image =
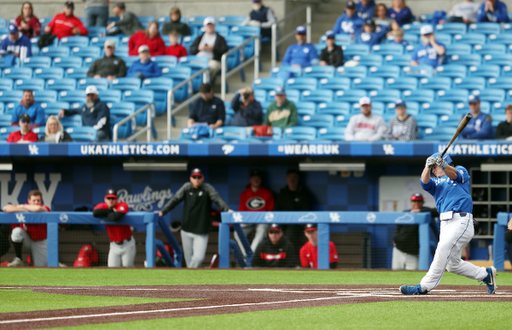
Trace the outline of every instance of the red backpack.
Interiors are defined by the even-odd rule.
[[[75,261],[73,267],[90,267],[98,264],[98,255],[97,250],[92,247],[91,245],[87,244],[81,248],[79,252],[78,257]]]

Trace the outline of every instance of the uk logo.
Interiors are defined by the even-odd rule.
[[[69,219],[67,215],[68,214],[62,213],[61,213],[59,217],[59,220],[64,223],[66,223]]]
[[[332,213],[329,213],[329,216],[331,220],[331,222],[340,222],[340,217],[339,213],[334,212],[330,212]]]
[[[394,155],[394,148],[392,144],[383,144],[383,149],[385,154],[388,155]]]
[[[243,217],[241,213],[235,212],[234,214],[233,212],[233,216],[234,222],[243,222]]]
[[[18,213],[17,212],[16,217],[19,223],[26,223],[26,219],[24,215],[20,213]]]
[[[38,146],[34,144],[30,144],[32,145],[29,145],[29,151],[30,155],[37,155],[39,154],[38,147]]]

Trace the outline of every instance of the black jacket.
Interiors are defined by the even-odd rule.
[[[257,246],[252,263],[252,267],[263,267],[290,268],[295,267],[295,250],[291,242],[284,236],[282,236],[277,245],[273,245],[267,235],[267,237]]]
[[[59,142],[71,142],[73,141],[70,135],[65,131],[63,131],[63,133],[60,137]],[[39,138],[38,142],[47,142],[46,140],[46,136],[43,136]]]
[[[329,52],[327,47],[322,50],[321,53],[320,57],[320,61],[324,61],[329,65],[336,67],[342,66],[344,61],[343,49],[339,46],[335,45],[333,50]]]
[[[213,59],[219,61],[221,60],[222,55],[228,51],[229,49],[226,41],[221,35],[216,32],[217,37],[215,41],[213,53],[214,55]],[[192,44],[190,48],[190,54],[195,55],[199,52],[198,48],[203,37],[204,33],[203,33],[195,39],[194,43]]]
[[[117,21],[115,25],[117,28],[116,30],[106,34],[109,35],[115,35],[123,33],[127,36],[131,36],[136,32],[144,29],[138,19],[136,15],[130,12],[125,11],[121,20]]]
[[[417,255],[419,254],[419,225],[397,225],[393,239],[396,247],[401,251],[408,254]],[[421,212],[431,212],[432,219],[433,218],[440,216],[435,209],[425,207],[421,207]],[[403,212],[410,212],[410,210],[407,210]]]
[[[294,191],[289,190],[288,186],[281,189],[276,199],[274,211],[311,211],[311,201],[309,193],[303,185],[299,185],[298,190]]]
[[[235,111],[235,115],[230,125],[231,126],[239,126],[244,127],[257,125],[261,125],[263,120],[263,111],[260,103],[255,100],[246,107],[240,100],[240,96],[238,91],[233,98],[231,102],[231,108]]]
[[[179,21],[169,21],[171,22],[166,22],[163,26],[162,31],[162,35],[168,35],[170,32],[175,31],[180,35],[183,36],[188,36],[192,34],[190,29],[188,25],[186,23],[182,23]]]
[[[498,139],[505,139],[511,136],[512,136],[512,123],[507,123],[509,122],[505,121],[503,122],[502,122],[497,126],[495,138]]]
[[[125,77],[127,73],[127,69],[124,60],[114,55],[109,57],[105,57],[95,60],[89,69],[87,73],[87,77],[94,77],[95,75],[99,75],[104,78],[110,75],[118,78]]]
[[[172,199],[167,203],[161,211],[164,214],[166,214],[182,201],[184,201],[183,217],[182,222],[182,229],[186,232],[203,235],[209,233],[211,225],[211,206],[212,202],[216,203],[224,211],[228,211],[230,208],[219,195],[217,191],[210,184],[204,183],[197,189],[193,187],[192,183],[188,182],[183,185],[176,193]]]
[[[73,109],[65,110],[65,115],[75,115],[77,114],[82,116],[82,126],[90,126],[94,128],[99,131],[103,131],[105,135],[109,139],[111,138],[110,123],[110,111],[106,103],[98,99],[92,107],[88,108],[86,103],[83,105],[81,109]]]

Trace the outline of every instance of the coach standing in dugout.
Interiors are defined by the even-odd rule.
[[[212,201],[221,207],[222,211],[233,212],[220,196],[213,186],[204,182],[204,177],[200,169],[196,168],[191,172],[190,183],[185,183],[176,193],[172,199],[157,213],[162,217],[177,206],[183,200],[184,204],[181,234],[182,246],[186,263],[188,268],[199,268],[203,262],[206,252],[211,224],[210,216]]]

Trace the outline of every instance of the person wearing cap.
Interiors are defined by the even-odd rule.
[[[26,58],[27,58],[32,56],[31,45],[29,38],[19,31],[17,26],[11,23],[8,27],[9,32],[7,37],[2,40],[0,44],[0,56],[11,55],[19,58],[22,63]]]
[[[31,131],[31,120],[29,114],[24,113],[20,117],[18,124],[21,130],[12,132],[8,135],[7,140],[8,143],[24,143],[37,142],[38,138],[38,135]]]
[[[63,38],[77,35],[81,35],[85,36],[89,33],[86,28],[78,17],[74,16],[74,3],[71,1],[67,1],[64,5],[64,12],[59,14],[55,15],[51,22],[43,29],[46,34],[53,34],[59,39]]]
[[[512,105],[508,105],[505,110],[506,120],[502,122],[497,126],[495,138],[497,139],[501,139],[512,140]],[[511,260],[512,258],[512,249],[510,254]]]
[[[433,27],[430,25],[425,25],[420,28],[421,40],[421,44],[417,45],[414,50],[412,55],[410,64],[411,66],[426,65],[431,66],[435,68],[443,63],[445,57],[446,49],[445,45],[436,41]]]
[[[325,33],[326,43],[326,47],[321,51],[320,58],[320,66],[331,66],[338,67],[343,65],[344,61],[343,49],[339,46],[335,44],[335,36],[334,31],[330,30]]]
[[[357,8],[355,2],[351,0],[348,0],[345,6],[345,12],[343,15],[339,16],[334,25],[333,30],[334,34],[348,34],[354,37],[356,33],[359,33],[363,25],[363,20],[357,14]]]
[[[249,86],[237,91],[231,102],[231,108],[236,112],[231,122],[230,126],[234,126],[247,127],[257,125],[261,125],[263,120],[263,112],[261,104],[255,100],[254,95],[253,89]]]
[[[395,111],[397,116],[391,119],[383,134],[383,139],[388,140],[396,140],[403,141],[418,140],[418,129],[416,119],[410,115],[406,113],[407,109],[405,102],[400,99],[395,102]]]
[[[183,45],[179,44],[179,40],[180,34],[176,31],[172,31],[168,33],[168,36],[170,45],[166,48],[166,51],[165,55],[170,56],[174,56],[178,58],[178,61],[181,57],[189,55],[186,49]]]
[[[271,224],[268,230],[265,238],[258,246],[254,253],[254,256],[252,262],[252,267],[283,268],[291,268],[295,267],[295,259],[296,259],[294,246],[283,233],[282,226],[278,224]]]
[[[297,43],[289,46],[287,49],[282,61],[282,66],[309,67],[313,65],[318,56],[316,49],[311,43],[306,43],[306,37],[307,31],[306,27],[301,25],[296,28],[296,32],[295,36]]]
[[[359,102],[361,114],[358,114],[351,117],[345,131],[345,141],[362,141],[371,142],[381,140],[384,132],[386,128],[384,119],[380,115],[371,114],[372,107],[370,97],[362,97]]]
[[[103,27],[107,26],[109,14],[108,4],[109,0],[81,0],[85,2],[85,26],[88,27],[94,26]]]
[[[146,45],[141,45],[138,50],[139,54],[139,60],[133,62],[128,71],[126,76],[139,78],[143,80],[147,78],[159,77],[161,75],[161,71],[157,63],[151,59],[150,54],[149,47]]]
[[[162,30],[162,35],[169,35],[169,33],[175,31],[181,36],[188,36],[193,34],[189,26],[185,23],[180,21],[182,20],[181,10],[177,7],[173,7],[170,11],[170,21],[165,23],[164,24]]]
[[[22,114],[27,114],[29,117],[32,124],[29,128],[44,126],[46,121],[45,116],[45,112],[41,105],[34,100],[33,91],[29,90],[24,90],[23,95],[21,102],[17,105],[14,108],[11,115],[11,126],[18,126],[18,123]]]
[[[389,30],[389,26],[383,26],[378,29],[375,23],[372,18],[367,18],[364,22],[363,28],[361,32],[356,34],[356,43],[360,44],[364,44],[372,46],[379,44],[385,39],[386,35]]]
[[[189,118],[187,123],[188,127],[192,127],[200,123],[206,123],[210,128],[215,129],[224,125],[225,119],[225,106],[222,100],[214,95],[213,87],[211,83],[204,83],[200,85],[199,91],[201,96],[191,105]]]
[[[473,116],[464,129],[460,134],[462,138],[467,139],[476,139],[480,140],[487,139],[494,139],[494,134],[492,124],[492,117],[488,114],[481,112],[480,105],[480,99],[478,95],[469,95],[468,100],[470,111]]]
[[[392,269],[395,270],[417,270],[419,263],[419,225],[397,225],[394,235],[393,240]],[[434,219],[440,216],[439,215],[435,208],[429,208],[424,206],[424,197],[419,193],[414,193],[411,197],[411,209],[404,210],[403,212],[410,212],[414,213],[423,212],[427,212],[431,213],[431,221],[430,226],[434,234],[431,238],[437,242],[437,237],[439,233],[438,226]]]
[[[413,23],[414,17],[409,7],[406,6],[405,0],[393,0],[392,5],[388,10],[388,16],[394,19],[400,28],[401,27],[406,24]]]
[[[151,21],[145,30],[141,30],[134,33],[130,38],[128,42],[129,56],[135,56],[139,55],[139,50],[141,45],[146,45],[149,49],[150,56],[154,56],[165,55],[165,43],[160,35],[159,30],[159,25],[157,21]]]
[[[181,237],[184,256],[188,268],[197,268],[201,266],[205,256],[211,225],[211,221],[210,217],[212,202],[216,204],[225,212],[234,212],[230,208],[220,196],[213,186],[204,182],[204,176],[202,172],[198,167],[191,171],[190,182],[186,183],[177,191],[173,197],[158,213],[160,218],[172,210],[184,200],[182,222]]]
[[[127,73],[126,63],[123,59],[115,55],[116,46],[114,40],[106,40],[104,44],[104,57],[99,59],[95,60],[89,69],[87,73],[87,77],[100,78],[105,78],[110,81],[111,81],[117,78],[125,77]]]
[[[112,10],[115,16],[119,17],[119,20],[116,22],[112,22],[106,26],[107,36],[122,34],[127,36],[131,36],[137,32],[144,29],[137,17],[134,13],[126,11],[126,7],[124,3],[120,2],[115,4]]]
[[[508,13],[507,11],[507,7],[505,3],[499,0],[485,0],[480,6],[477,15],[477,22],[487,22],[508,23],[509,21]]]
[[[19,31],[29,38],[38,37],[41,33],[41,24],[38,18],[34,15],[32,3],[28,2],[23,2],[21,10],[21,14],[14,20],[14,24],[18,27]]]
[[[276,22],[276,18],[272,10],[268,7],[263,5],[261,0],[252,0],[252,9],[248,16],[244,20],[241,24],[243,26],[249,25],[250,26],[257,26],[261,27],[261,36],[271,38],[271,26]]]
[[[205,32],[196,38],[190,48],[190,54],[203,57],[207,57],[209,60],[208,65],[210,69],[210,77],[214,78],[217,72],[221,71],[221,62],[220,62],[222,55],[229,50],[226,40],[220,34],[215,31],[215,17],[206,17],[203,24]]]
[[[133,267],[136,254],[136,242],[132,235],[132,231],[129,225],[113,225],[105,225],[109,237],[110,243],[108,258],[108,267]],[[103,202],[95,206],[93,212],[93,216],[97,218],[104,218],[113,223],[120,221],[129,210],[128,204],[124,202],[118,202],[118,196],[116,190],[112,189],[108,189],[105,195]]]
[[[394,37],[394,39],[388,43],[392,44],[396,44],[401,45],[405,47],[409,45],[409,43],[405,40],[403,39],[404,35],[403,29],[402,29],[398,27],[398,28],[394,30],[391,32]]]
[[[283,87],[278,87],[274,90],[275,96],[275,101],[269,105],[263,121],[263,125],[269,125],[285,129],[289,127],[297,126],[298,122],[298,111],[294,103],[286,98],[286,92]]]
[[[317,225],[312,223],[305,225],[304,234],[308,240],[300,249],[300,255],[301,267],[306,268],[318,269],[318,238]],[[329,259],[330,269],[335,269],[339,260],[335,245],[332,241],[329,241]]]
[[[90,85],[85,89],[86,97],[86,102],[81,109],[63,109],[59,112],[58,117],[61,118],[68,115],[82,115],[82,126],[87,126],[95,128],[97,131],[97,139],[100,141],[110,140],[111,136],[110,127],[110,110],[106,103],[99,99],[99,93],[97,89],[94,85]]]
[[[360,18],[364,20],[365,19],[372,18],[374,15],[375,7],[376,5],[374,0],[359,0],[359,1],[356,6],[357,14]]]

